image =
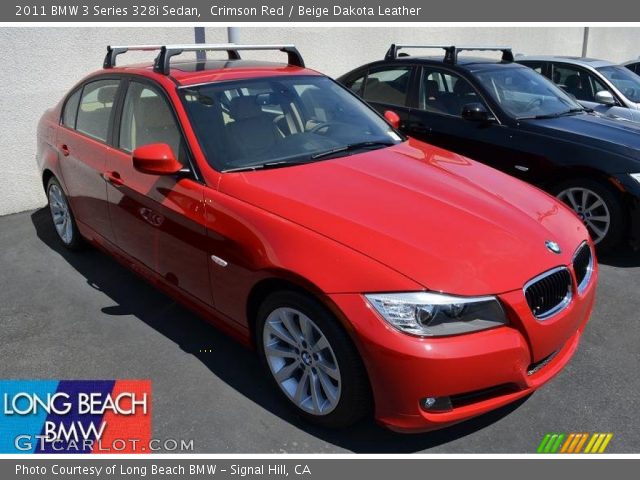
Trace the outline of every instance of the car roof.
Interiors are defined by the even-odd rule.
[[[220,81],[244,79],[284,75],[313,75],[317,76],[322,74],[311,69],[294,66],[284,63],[250,60],[224,59],[216,60],[177,60],[172,62],[169,77],[182,86]],[[165,77],[166,76],[153,70],[153,63],[147,62],[120,66],[101,70],[100,73],[116,72]]]
[[[522,66],[513,62],[507,62],[497,59],[473,56],[459,55],[455,64],[452,64],[444,61],[444,56],[408,56],[402,55],[390,61],[400,63],[413,63],[445,65],[451,67],[458,67],[470,71],[475,71],[486,70],[498,67],[512,66],[518,68]],[[375,63],[389,63],[390,60],[382,60]]]
[[[640,58],[635,58],[637,59],[630,60],[622,63],[621,65],[627,66],[628,65],[637,64],[635,63],[640,63]]]
[[[605,60],[591,58],[587,57],[565,56],[553,56],[549,55],[545,56],[539,56],[519,55],[515,58],[516,62],[523,61],[562,61],[562,62],[580,66],[596,68],[607,66],[617,65],[616,63]]]

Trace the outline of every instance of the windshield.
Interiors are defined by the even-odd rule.
[[[214,168],[223,171],[285,166],[333,158],[376,148],[380,148],[400,142],[402,138],[381,118],[364,103],[328,78],[321,76],[285,76],[215,83],[182,88],[181,94],[193,127],[208,160]]]
[[[609,66],[597,68],[597,70],[605,77],[627,98],[631,101],[636,103],[640,103],[640,77],[626,68],[621,66]]]
[[[508,114],[518,119],[549,117],[561,115],[584,110],[577,102],[546,78],[532,69],[525,68],[501,68],[488,71],[482,71],[473,73],[477,80],[483,85],[485,89],[502,108]]]

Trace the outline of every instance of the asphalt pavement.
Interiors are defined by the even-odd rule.
[[[547,432],[613,432],[607,453],[640,453],[640,253],[625,249],[601,260],[601,272],[596,309],[572,361],[556,378],[526,400],[447,429],[424,434],[404,435],[392,433],[367,420],[350,429],[341,431],[325,430],[305,424],[283,406],[265,378],[256,355],[189,312],[106,255],[92,248],[76,254],[65,251],[56,240],[46,209],[0,217],[0,378],[111,379],[151,379],[153,383],[153,429],[155,438],[192,440],[196,453],[337,453],[341,452],[392,453],[532,453]]]

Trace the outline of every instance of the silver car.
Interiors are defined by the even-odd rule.
[[[584,106],[607,116],[619,117],[640,123],[640,77],[627,68],[605,60],[578,57],[558,56],[519,56],[515,58],[518,63],[528,66],[554,81],[559,86],[572,95]]]

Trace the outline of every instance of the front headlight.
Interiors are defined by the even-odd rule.
[[[640,183],[640,173],[630,173],[629,175],[635,180]]]
[[[492,296],[476,297],[459,297],[429,292],[410,292],[408,293],[366,294],[366,299],[385,320],[396,328],[406,333],[419,336],[441,336],[462,334],[496,327],[507,323],[506,315],[498,299]]]

